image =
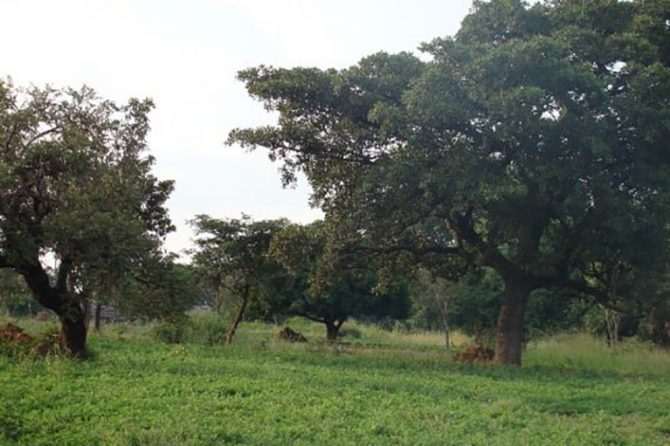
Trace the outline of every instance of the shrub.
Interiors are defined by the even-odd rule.
[[[184,342],[208,345],[224,345],[227,328],[223,318],[219,315],[215,313],[206,313],[199,315],[190,317],[186,330]]]
[[[163,321],[156,324],[152,330],[152,337],[158,341],[170,344],[186,343],[210,345],[219,345],[224,343],[226,332],[226,326],[222,317],[214,313],[201,314],[203,315],[192,316],[184,320],[172,321]]]
[[[156,324],[151,331],[152,337],[158,341],[170,344],[176,344],[181,343],[184,339],[184,335],[186,322],[161,321]]]
[[[340,338],[361,339],[363,335],[361,331],[361,330],[358,329],[353,327],[347,327],[340,330],[339,335]]]
[[[29,293],[28,295],[11,295],[6,297],[4,304],[8,313],[14,317],[31,315],[36,314],[40,307]]]

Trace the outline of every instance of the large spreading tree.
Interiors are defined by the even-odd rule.
[[[164,204],[173,187],[171,181],[160,181],[150,173],[154,158],[146,155],[146,139],[149,128],[148,114],[152,107],[151,100],[131,100],[123,106],[100,98],[89,88],[57,90],[50,88],[15,88],[10,81],[0,81],[0,268],[10,268],[22,275],[37,301],[57,314],[61,321],[64,346],[74,357],[86,356],[86,320],[82,299],[92,287],[112,287],[140,269],[150,259],[160,258],[160,241],[172,227]]]
[[[409,54],[375,54],[344,70],[305,68],[286,69],[263,66],[242,71],[239,76],[251,94],[279,114],[278,125],[233,131],[228,142],[267,149],[272,159],[283,161],[284,181],[294,181],[296,171],[304,171],[314,191],[313,202],[322,207],[332,230],[332,244],[345,243],[349,235],[363,235],[378,252],[439,256],[448,262],[495,270],[504,284],[496,336],[496,360],[501,363],[520,364],[524,334],[524,313],[533,290],[563,288],[589,295],[608,306],[622,310],[635,297],[625,292],[626,278],[637,271],[656,267],[667,250],[670,142],[670,3],[666,0],[614,1],[549,0],[531,5],[519,0],[494,0],[490,2],[477,1],[455,37],[440,38],[423,45],[424,60]]]

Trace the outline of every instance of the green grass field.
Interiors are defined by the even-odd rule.
[[[35,361],[0,357],[0,443],[8,445],[164,445],[271,444],[382,445],[670,445],[670,354],[633,342],[613,350],[586,336],[564,336],[530,344],[521,370],[453,364],[442,349],[440,334],[399,334],[348,323],[354,335],[344,346],[328,346],[318,340],[304,345],[292,345],[273,340],[274,328],[260,324],[246,324],[234,346],[168,345],[149,340],[146,327],[113,326],[100,335],[91,335],[92,360],[79,362],[56,358]],[[323,336],[321,327],[295,322],[311,339]]]

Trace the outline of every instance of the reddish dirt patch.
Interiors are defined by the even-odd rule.
[[[59,333],[49,334],[37,339],[27,333],[21,328],[13,324],[9,323],[0,327],[0,344],[11,346],[10,351],[21,355],[26,354],[41,357],[57,354],[62,351],[62,340]]]
[[[470,345],[464,350],[454,353],[454,360],[458,362],[470,363],[477,362],[491,362],[494,357],[494,352],[492,349],[479,345]]]
[[[28,344],[33,341],[33,337],[27,334],[24,330],[17,326],[8,322],[5,326],[0,326],[0,342],[5,343],[10,343],[22,345]]]
[[[288,327],[283,328],[278,334],[278,338],[285,341],[292,342],[307,342],[307,339],[300,333],[293,330]]]

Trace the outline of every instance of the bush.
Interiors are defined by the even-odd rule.
[[[16,272],[6,269],[0,269],[0,310],[3,310],[13,316],[23,316],[35,314],[41,308],[34,299],[23,278]]]
[[[16,317],[31,315],[36,314],[40,307],[31,295],[11,295],[6,298],[4,304],[9,314]]]
[[[643,321],[640,328],[640,334],[643,339],[648,340],[658,345],[665,347],[670,347],[670,303],[662,303],[655,306],[645,319]]]
[[[223,318],[219,315],[215,313],[208,313],[190,317],[188,326],[185,335],[184,342],[208,345],[224,345],[227,328]]]
[[[358,329],[353,327],[345,327],[347,328],[342,328],[339,333],[339,338],[361,339],[363,334],[362,334],[361,330]]]
[[[170,344],[176,344],[181,343],[184,339],[185,325],[188,323],[186,322],[161,321],[154,326],[151,332],[152,337],[158,341]]]
[[[170,344],[186,343],[210,345],[220,345],[224,343],[226,332],[226,326],[223,319],[218,315],[214,313],[210,313],[190,317],[186,319],[175,322],[163,321],[155,325],[152,331],[152,337],[158,341]]]

